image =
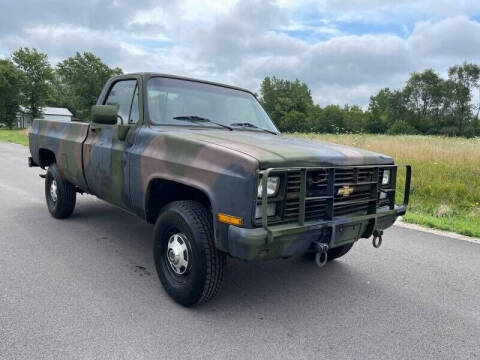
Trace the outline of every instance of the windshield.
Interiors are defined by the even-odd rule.
[[[192,124],[192,117],[199,117],[210,120],[212,122],[194,122],[199,126],[218,127],[214,122],[228,126],[232,124],[235,130],[246,129],[242,124],[248,123],[253,124],[247,129],[260,132],[262,128],[269,131],[278,132],[275,126],[253,95],[247,92],[224,87],[192,81],[168,78],[154,77],[149,80],[147,87],[148,109],[151,123],[155,125],[167,125]]]

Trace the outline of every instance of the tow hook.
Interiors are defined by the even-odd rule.
[[[373,233],[373,235],[372,244],[374,248],[378,248],[381,246],[382,242],[383,231],[381,230],[375,230]]]
[[[322,267],[327,263],[328,255],[328,245],[323,243],[317,242],[315,242],[315,250],[316,252],[315,257],[315,261],[318,267]]]

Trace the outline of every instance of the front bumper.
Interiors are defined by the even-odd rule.
[[[375,230],[383,230],[393,225],[398,216],[405,214],[407,206],[403,205],[374,214],[352,217],[339,218],[331,221],[315,222],[307,222],[302,226],[291,224],[272,226],[267,230],[263,228],[247,229],[230,225],[228,231],[229,253],[235,257],[247,260],[280,258],[303,254],[308,251],[312,243],[319,240],[327,244],[330,249],[356,241],[361,238],[369,238]]]
[[[393,225],[397,217],[405,214],[409,200],[411,175],[411,167],[407,165],[406,170],[404,195],[403,204],[387,207],[377,208],[374,213],[363,215],[334,217],[328,220],[305,221],[305,185],[300,188],[300,199],[301,209],[298,222],[269,226],[266,211],[267,198],[266,193],[266,180],[270,172],[276,171],[278,169],[268,169],[262,178],[264,191],[262,195],[262,227],[250,229],[237,227],[230,225],[228,231],[228,250],[231,255],[238,258],[248,260],[280,258],[303,254],[309,250],[314,242],[320,242],[325,244],[330,248],[341,246],[356,241],[361,238],[368,238],[376,231],[383,230]],[[305,184],[305,174],[309,170],[305,168],[302,171],[302,184]]]

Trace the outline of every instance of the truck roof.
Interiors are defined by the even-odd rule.
[[[111,79],[114,79],[126,77],[133,75],[142,76],[145,80],[154,77],[163,77],[176,79],[183,80],[192,81],[202,83],[229,88],[241,91],[247,92],[255,96],[256,96],[252,91],[242,88],[231,85],[210,81],[193,78],[182,76],[153,72],[133,72],[135,73],[130,73],[116,76]]]

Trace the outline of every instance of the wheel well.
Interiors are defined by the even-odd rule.
[[[39,165],[43,168],[52,164],[52,163],[56,163],[56,160],[55,155],[53,152],[53,151],[46,149],[39,149],[39,160],[40,164]]]
[[[170,180],[159,179],[155,179],[150,182],[147,191],[145,208],[146,220],[151,223],[155,222],[162,208],[167,204],[173,201],[186,200],[192,200],[197,201],[205,206],[209,209],[211,208],[211,203],[209,198],[202,190]]]

